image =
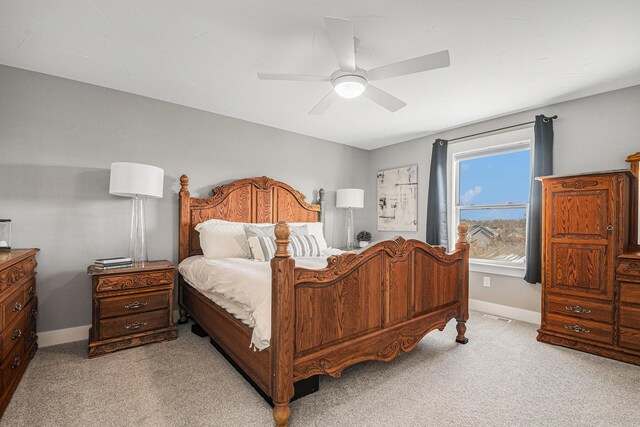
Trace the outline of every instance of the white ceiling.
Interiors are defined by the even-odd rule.
[[[0,63],[146,96],[363,148],[371,149],[508,113],[624,87],[640,83],[640,0],[537,0],[378,1],[185,0],[0,0]],[[261,81],[256,78],[256,71],[328,75],[338,68],[323,25],[324,15],[351,18],[360,46],[356,56],[359,67],[367,69],[445,49],[450,51],[451,67],[377,82],[377,86],[409,104],[394,114],[366,99],[340,100],[319,117],[306,115],[331,89],[330,83]]]

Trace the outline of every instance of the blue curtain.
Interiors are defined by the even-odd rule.
[[[536,116],[534,131],[535,135],[533,150],[534,159],[531,174],[531,180],[529,198],[529,206],[526,239],[526,267],[524,279],[528,282],[533,284],[541,282],[542,276],[542,189],[541,182],[535,180],[536,177],[551,175],[553,171],[553,119],[541,115]]]
[[[437,139],[433,144],[429,184],[428,202],[427,206],[426,243],[433,245],[448,245],[447,208],[447,154],[448,140]]]

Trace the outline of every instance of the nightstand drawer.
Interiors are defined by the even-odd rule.
[[[174,281],[174,272],[172,271],[164,271],[146,272],[126,274],[104,275],[97,278],[96,292],[102,292],[115,291],[148,287],[163,285],[173,285]]]
[[[611,325],[581,319],[573,317],[554,315],[556,314],[546,314],[546,328],[559,333],[576,337],[588,340],[596,341],[613,344],[613,326]]]
[[[2,345],[0,355],[0,360],[4,361],[7,356],[18,342],[21,342],[21,338],[25,335],[26,326],[24,313],[21,313],[12,323],[5,328],[1,335]]]
[[[3,329],[7,327],[11,322],[19,316],[25,307],[24,294],[23,289],[19,289],[12,294],[1,304],[1,308],[3,320],[2,325]]]
[[[167,309],[131,315],[112,318],[99,321],[99,339],[103,340],[126,335],[130,335],[151,330],[164,328],[170,325],[169,313]]]
[[[611,304],[606,304],[585,300],[580,300],[573,298],[548,294],[546,302],[546,310],[557,314],[612,324],[613,322],[613,308]]]
[[[139,312],[145,312],[152,311],[168,307],[169,305],[170,291],[161,291],[159,292],[153,292],[141,293],[127,296],[102,298],[98,300],[99,308],[99,318],[102,319],[118,316],[133,314]]]

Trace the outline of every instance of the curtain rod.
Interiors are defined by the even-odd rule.
[[[495,129],[468,135],[455,138],[448,140],[448,143],[452,143],[452,142],[482,135],[496,132],[513,128],[536,123],[535,120],[531,121],[513,125]],[[544,119],[549,120],[557,119],[557,115],[549,117],[543,116]]]

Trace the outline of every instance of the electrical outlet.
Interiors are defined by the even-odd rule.
[[[483,281],[483,285],[484,287],[488,287],[492,286],[490,284],[490,277],[486,276],[485,275]]]

